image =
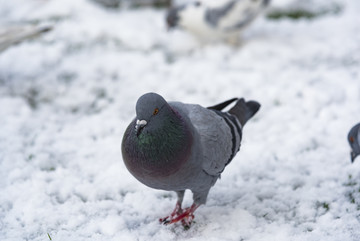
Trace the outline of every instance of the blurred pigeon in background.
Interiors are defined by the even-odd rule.
[[[351,151],[351,162],[354,162],[355,158],[359,155],[360,155],[360,123],[359,123],[353,127],[352,128],[349,133],[348,136],[348,140],[352,150]]]
[[[18,25],[6,25],[0,26],[0,52],[4,50],[12,45],[19,43],[25,40],[37,37],[42,33],[50,31],[53,28],[49,26],[40,26],[29,24],[20,24]]]
[[[168,12],[166,18],[167,24],[169,29],[176,27],[182,28],[190,32],[204,42],[212,42],[222,40],[224,40],[234,44],[238,42],[240,32],[254,20],[269,4],[270,0],[201,0],[183,4],[172,8]]]
[[[168,102],[161,96],[155,93],[147,93],[139,98],[136,104],[136,117],[130,124],[125,132],[122,143],[122,152],[124,163],[132,175],[144,184],[152,188],[175,191],[178,197],[175,209],[170,215],[159,220],[165,224],[181,221],[184,227],[189,227],[194,217],[194,212],[201,204],[205,204],[210,188],[214,185],[224,170],[225,166],[229,164],[239,150],[243,127],[248,120],[259,110],[260,106],[258,102],[234,98],[217,105],[206,108],[193,104],[184,104],[180,102]],[[190,207],[183,210],[181,206],[186,188],[193,192],[193,203]],[[227,112],[221,111],[235,100],[236,104]]]

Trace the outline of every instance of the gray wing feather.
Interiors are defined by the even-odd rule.
[[[230,1],[223,6],[218,8],[210,8],[206,10],[205,17],[205,21],[211,26],[215,28],[220,28],[224,31],[231,31],[243,28],[249,24],[268,6],[269,0],[259,0],[255,1],[251,0],[234,0]],[[224,25],[223,21],[227,21],[228,18],[233,19]]]
[[[205,14],[205,19],[210,25],[214,27],[218,26],[220,20],[230,12],[236,3],[236,0],[232,1],[231,1],[225,5],[219,8],[208,8]]]
[[[233,136],[229,126],[224,119],[213,111],[197,105],[184,104],[176,102],[172,102],[171,105],[187,114],[195,130],[199,134],[199,138],[201,150],[194,150],[201,152],[202,160],[196,160],[202,162],[202,167],[205,172],[210,175],[217,176],[222,172],[232,156]],[[241,137],[237,136],[236,146],[237,144],[236,152],[240,146],[240,141]]]
[[[225,29],[228,31],[233,31],[231,30],[241,29],[248,25],[249,24],[255,19],[258,14],[258,12],[254,12],[249,10],[250,11],[245,12],[243,18],[234,25]]]

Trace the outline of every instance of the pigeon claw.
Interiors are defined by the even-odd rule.
[[[193,214],[189,214],[188,216],[184,217],[181,221],[182,225],[186,231],[187,230],[190,229],[192,223],[195,217]]]
[[[182,208],[181,207],[181,203],[177,202],[177,203],[174,210],[173,211],[170,215],[164,218],[161,218],[160,217],[159,222],[165,225],[173,223],[172,220],[176,217],[182,214],[183,212]]]
[[[184,213],[180,213],[176,215],[171,215],[164,218],[159,219],[160,223],[164,224],[165,225],[176,223],[180,221],[181,221],[182,226],[186,229],[189,229],[191,225],[194,218],[195,218],[194,214],[185,211]]]
[[[171,214],[171,215],[166,217],[159,220],[162,224],[166,225],[176,223],[180,221],[181,221],[182,225],[186,230],[189,229],[195,217],[193,213],[195,213],[194,212],[198,206],[193,204],[191,207],[187,208],[183,211],[180,207],[180,209],[178,209],[178,204],[175,209]]]
[[[159,221],[161,223],[165,225],[166,225],[170,223],[170,219],[168,218],[171,216],[168,216],[164,218],[160,218]]]

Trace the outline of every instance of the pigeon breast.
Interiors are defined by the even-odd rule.
[[[157,128],[152,128],[150,132],[145,130],[139,135],[136,134],[135,125],[136,120],[133,121],[128,127],[125,132],[122,143],[122,147],[123,159],[128,170],[140,181],[146,185],[155,188],[161,188],[162,184],[168,180],[174,174],[186,163],[190,156],[193,138],[190,130],[183,119],[177,113],[173,112],[174,115],[169,115],[161,117],[162,121],[157,126]]]

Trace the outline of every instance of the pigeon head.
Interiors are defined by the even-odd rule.
[[[145,181],[162,176],[166,176],[178,170],[187,159],[190,154],[192,139],[192,135],[189,128],[179,113],[175,111],[163,97],[155,93],[147,93],[140,97],[136,104],[136,118],[130,124],[124,134],[122,145],[122,151],[124,162],[131,173],[142,182],[148,185],[150,184]]]
[[[201,1],[194,1],[196,2],[191,2],[186,4],[171,8],[168,12],[166,18],[167,25],[168,29],[172,29],[178,27],[186,28],[191,25],[194,24],[194,20],[199,19],[197,20],[201,21],[203,17],[205,12],[205,8]],[[190,20],[191,22],[189,23],[186,21]]]
[[[164,115],[169,115],[171,110],[169,106],[163,97],[155,93],[147,93],[139,98],[136,104],[136,125],[135,127],[137,135],[138,135],[142,132],[144,128],[151,130],[156,129],[161,124],[163,119],[164,119]]]
[[[359,139],[360,123],[356,125],[350,130],[350,131],[348,135],[348,140],[352,150],[351,151],[351,160],[353,163],[355,159],[359,154],[360,156],[360,146]]]

